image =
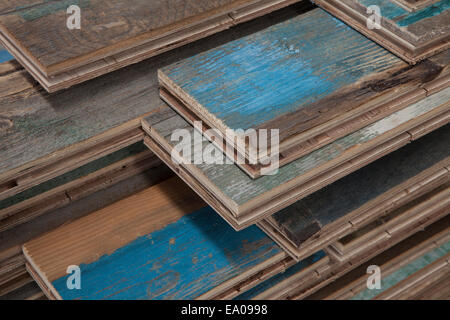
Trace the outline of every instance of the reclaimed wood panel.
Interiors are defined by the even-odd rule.
[[[228,226],[187,187],[176,178],[174,178],[102,209],[86,217],[61,227],[24,245],[24,252],[27,260],[56,297],[67,299],[177,299],[195,298],[222,283],[279,255],[285,256],[277,245],[255,227],[249,229],[244,232],[238,233]],[[74,264],[80,266],[82,274],[82,290],[68,291],[66,284],[66,267]]]
[[[133,0],[125,2],[120,0],[106,1],[101,0],[51,1],[40,1],[28,0],[14,6],[10,3],[0,11],[0,41],[48,91],[53,92],[93,78],[140,61],[155,55],[231,27],[236,24],[268,13],[297,2],[297,0],[169,0],[153,1]],[[66,11],[72,5],[77,5],[80,9],[81,22],[80,29],[71,30],[65,25],[69,15]]]
[[[398,0],[316,0],[315,3],[350,25],[362,33],[386,48],[410,63],[414,64],[423,59],[433,55],[450,47],[450,27],[448,22],[450,18],[450,4],[447,0],[433,1],[424,1],[420,4],[416,1]],[[375,13],[367,10],[371,6],[377,6],[380,10],[380,28],[369,28],[367,22]]]
[[[204,131],[209,128],[217,129],[218,133],[229,145],[216,143],[224,152],[230,145],[247,163],[241,167],[252,177],[257,177],[261,174],[257,168],[264,167],[261,161],[269,155],[258,147],[261,142],[249,141],[238,131],[252,129],[279,129],[280,166],[285,164],[332,141],[372,123],[426,96],[427,92],[422,87],[438,78],[448,76],[448,60],[443,66],[430,61],[411,68],[395,56],[322,10],[316,9],[256,33],[175,63],[159,70],[159,80],[162,86],[161,97],[173,108],[192,124],[195,120],[204,122]],[[267,147],[272,147],[270,140]],[[235,139],[242,142],[236,144]]]
[[[175,63],[159,70],[159,80],[162,86],[161,97],[191,124],[195,121],[203,121],[203,132],[212,127],[228,144],[215,143],[225,152],[231,145],[230,158],[235,150],[247,163],[241,167],[254,178],[261,174],[258,169],[263,168],[262,160],[270,156],[258,147],[261,141],[248,141],[241,130],[278,129],[279,136],[280,165],[284,165],[323,145],[372,123],[428,95],[425,86],[441,79],[440,89],[445,88],[450,82],[448,58],[442,65],[431,59],[413,68],[342,22],[320,9],[315,9],[269,28]],[[272,146],[268,140],[269,152]]]
[[[298,6],[293,6],[261,19],[256,19],[242,25],[237,29],[228,30],[179,49],[142,62],[107,75],[56,94],[49,95],[42,91],[33,80],[16,61],[6,62],[0,65],[0,138],[2,142],[0,148],[0,198],[3,199],[31,187],[36,183],[42,182],[64,173],[73,168],[68,165],[70,157],[77,167],[92,161],[94,156],[100,157],[104,155],[101,150],[111,152],[118,144],[122,147],[135,142],[128,134],[140,126],[139,118],[157,110],[161,103],[158,92],[157,68],[262,29],[298,14]],[[138,140],[143,139],[137,135]],[[44,172],[46,177],[41,177]]]
[[[418,125],[421,120],[427,121],[441,114],[449,111],[450,105],[448,100],[449,88],[431,96],[396,113],[330,144],[280,168],[278,174],[261,177],[255,180],[248,176],[235,165],[226,164],[226,160],[221,152],[217,151],[218,158],[224,164],[210,164],[206,163],[194,164],[189,155],[178,154],[176,159],[180,164],[173,164],[170,154],[177,142],[171,141],[171,136],[174,130],[181,129],[186,129],[193,134],[193,128],[182,118],[168,108],[163,111],[164,117],[148,116],[143,121],[143,127],[148,135],[145,142],[167,165],[173,169],[193,188],[220,214],[237,229],[247,226],[284,208],[307,195],[305,190],[297,191],[302,184],[310,193],[315,192],[312,180],[321,175],[333,170],[340,165],[384,143],[396,137],[401,137],[407,131]],[[214,150],[215,146],[204,140],[195,150]],[[322,178],[322,183],[328,184],[338,179]],[[183,143],[201,143],[197,140],[189,139]],[[405,134],[406,141],[402,145],[410,141],[411,135]],[[448,122],[448,117],[444,116],[442,125]],[[429,116],[435,111],[439,113],[425,120]],[[399,147],[390,146],[389,152]],[[377,156],[370,161],[376,160]]]
[[[438,221],[434,220],[428,220],[421,225],[410,230],[404,229],[405,232],[384,240],[375,246],[365,248],[343,261],[336,261],[317,269],[313,276],[301,277],[296,281],[290,281],[289,278],[281,282],[276,286],[255,297],[255,299],[289,299],[294,300],[307,298],[321,289],[345,275],[361,265],[372,259],[382,259],[386,257],[392,256],[394,250],[397,254],[404,252],[413,246],[440,233],[444,234],[449,232],[450,218],[447,214],[441,212]],[[331,256],[329,260],[333,261]]]
[[[386,274],[382,277],[381,282],[381,289],[368,290],[368,289],[362,291],[357,294],[350,299],[354,300],[367,300],[376,299],[377,296],[388,290],[392,287],[399,284],[408,277],[413,275],[413,274],[430,265],[434,262],[446,256],[450,258],[450,241],[447,241],[446,243],[438,247],[433,249],[425,254],[417,258],[406,265],[388,275]]]
[[[270,235],[279,241],[292,255],[298,259],[308,255],[311,249],[316,250],[322,249],[333,241],[345,236],[373,221],[384,214],[397,208],[413,197],[419,196],[425,192],[449,181],[450,150],[449,146],[450,136],[450,126],[448,125],[396,151],[339,180],[304,198],[289,207],[289,213],[284,209],[276,213],[266,220],[264,230]],[[296,206],[296,210],[291,209]]]

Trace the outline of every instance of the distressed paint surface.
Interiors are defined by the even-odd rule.
[[[88,55],[95,56],[99,50],[105,50],[109,46],[116,46],[111,50],[116,50],[122,46],[124,50],[132,45],[140,44],[139,36],[148,39],[160,37],[167,32],[173,32],[200,23],[206,14],[224,14],[251,0],[160,0],[156,1],[140,0],[81,0],[43,1],[29,0],[20,2],[15,6],[6,6],[6,11],[0,17],[0,21],[3,27],[10,32],[27,51],[45,67],[56,65],[70,59],[78,58]],[[81,30],[70,30],[65,27],[67,16],[66,10],[71,5],[77,5],[81,7],[82,25]]]
[[[254,128],[280,116],[306,108],[311,104],[363,78],[389,69],[402,62],[398,58],[322,10],[317,9],[256,33],[176,63],[162,69],[164,74],[212,115],[215,120],[232,129],[243,129]]]
[[[0,63],[6,62],[14,59],[12,55],[6,50],[0,50]]]
[[[304,232],[316,221],[323,227],[356,210],[372,200],[386,193],[391,189],[403,183],[450,156],[450,125],[447,125],[398,150],[376,161],[295,203],[297,210],[287,209],[282,210],[272,216],[278,224],[283,226],[290,234],[301,240]]]
[[[224,165],[202,163],[196,166],[207,178],[231,200],[237,204],[241,205],[281,185],[310,171],[319,166],[339,157],[351,148],[366,143],[399,126],[417,117],[422,115],[447,102],[450,95],[450,87],[387,117],[340,139],[284,166],[279,169],[278,174],[270,176],[263,176],[257,179],[252,179],[235,165],[224,164]],[[172,130],[180,128],[193,128],[185,121],[181,117],[177,117],[177,121],[172,122],[172,127],[166,122],[154,125],[149,121],[150,126],[157,131],[173,146],[178,143],[171,141]],[[220,151],[210,143],[205,141],[202,147],[216,150],[216,154],[222,155]]]
[[[158,90],[157,69],[171,63],[254,32],[297,14],[295,7],[283,9],[269,19],[254,20],[236,29],[226,31],[208,38],[136,64],[64,91],[49,95],[43,92],[23,69],[11,74],[0,76],[0,175],[8,171],[103,133],[131,120],[135,119],[155,110],[162,105]],[[2,120],[6,120],[9,126],[4,129]],[[18,3],[24,5],[30,0],[24,0]],[[16,83],[11,90],[8,83]],[[15,1],[9,5],[14,6],[19,2]]]
[[[323,251],[319,251],[311,256],[297,263],[293,266],[289,268],[284,272],[277,275],[267,280],[262,282],[258,285],[250,290],[242,294],[235,298],[235,300],[249,300],[254,298],[260,294],[294,275],[300,272],[326,256],[326,255]]]
[[[390,20],[391,20],[401,27],[407,27],[412,24],[416,23],[424,19],[430,18],[438,15],[449,9],[450,9],[450,0],[443,0],[433,4],[429,5],[429,6],[414,12],[411,12],[403,8],[394,2],[389,0],[358,0],[361,4],[367,7],[374,5],[380,7],[381,11],[381,16]]]
[[[450,242],[448,242],[433,250],[414,260],[405,266],[389,275],[381,278],[381,289],[374,289],[372,290],[366,289],[351,298],[351,300],[370,300],[374,298],[378,295],[392,287],[414,273],[419,271],[428,265],[439,259],[443,257],[450,252]]]
[[[255,226],[238,233],[230,227],[209,207],[205,207],[157,231],[139,238],[111,254],[100,257],[96,262],[81,265],[82,283],[82,290],[68,290],[66,284],[67,278],[63,277],[52,282],[63,299],[192,299],[208,291],[218,285],[281,252],[279,247]]]
[[[148,149],[141,141],[132,145],[89,163],[62,175],[33,187],[26,190],[12,197],[0,201],[0,210],[4,209],[8,207],[31,198],[38,195],[62,185],[70,182],[94,172],[126,158],[140,153]]]

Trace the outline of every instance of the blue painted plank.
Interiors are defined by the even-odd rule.
[[[14,59],[14,57],[6,50],[0,50],[0,63],[6,62]]]
[[[411,12],[403,8],[394,2],[389,0],[359,0],[360,3],[367,7],[374,5],[378,6],[381,10],[381,16],[388,19],[393,21],[400,27],[407,27],[424,19],[430,18],[439,15],[445,11],[450,9],[450,0],[443,0],[417,11]]]
[[[290,113],[308,109],[310,105],[360,80],[381,72],[404,65],[398,58],[321,9],[316,9],[258,32],[162,68],[161,73],[201,106],[208,116],[230,129],[243,129],[254,128]]]
[[[176,221],[162,229],[141,237],[110,254],[101,257],[95,262],[81,265],[82,290],[68,290],[66,285],[67,277],[59,278],[52,283],[63,299],[193,299],[231,278],[236,276],[282,251],[257,227],[252,227],[242,232],[237,233],[230,227],[209,207],[205,207]]]

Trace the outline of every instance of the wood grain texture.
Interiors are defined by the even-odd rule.
[[[118,145],[123,148],[125,143],[135,143],[128,137],[123,136],[140,127],[139,118],[156,110],[161,104],[158,93],[158,85],[156,75],[157,68],[246,35],[289,18],[298,14],[299,8],[295,5],[261,19],[257,19],[242,25],[237,29],[228,30],[198,42],[121,70],[57,94],[49,95],[42,91],[26,72],[14,61],[6,62],[0,65],[0,138],[2,142],[0,148],[0,198],[4,199],[32,186],[45,171],[45,177],[41,182],[62,174],[73,168],[68,168],[67,162],[73,163],[75,157],[77,166],[92,160],[95,153],[98,157],[106,148],[108,153]]]
[[[296,0],[224,0],[204,1],[182,0],[167,0],[151,1],[133,0],[126,3],[118,0],[110,1],[93,0],[61,1],[46,1],[38,2],[31,0],[25,4],[6,9],[0,17],[1,42],[49,92],[59,90],[140,61],[155,55],[231,27],[236,24],[268,13],[296,2]],[[66,21],[69,16],[66,11],[70,5],[77,5],[81,11],[81,29],[71,30],[66,27]]]
[[[241,233],[236,233],[218,217],[178,179],[172,179],[125,199],[30,242],[24,245],[24,252],[33,269],[37,272],[55,296],[67,299],[79,298],[88,299],[145,299],[193,298],[281,253],[281,249],[255,227]],[[65,271],[70,264],[81,265],[83,276],[83,290],[75,292],[67,290]],[[72,249],[75,244],[79,249]]]
[[[450,128],[448,125],[382,158],[297,202],[289,207],[289,214],[285,208],[268,218],[268,223],[267,232],[276,238],[283,238],[290,243],[291,253],[298,258],[304,257],[310,251],[305,249],[311,247],[315,250],[323,248],[332,241],[349,234],[400,206],[414,197],[420,196],[423,192],[445,183],[450,179],[450,172],[446,167],[450,165],[450,151],[447,144],[450,139]]]
[[[367,268],[371,265],[376,265],[380,266],[383,277],[388,277],[394,272],[401,269],[413,261],[421,257],[449,241],[449,230],[444,228],[444,230],[436,233],[434,236],[427,235],[429,227],[422,232],[406,240],[400,245],[395,246],[381,255],[374,258],[355,269],[310,297],[310,299],[318,299],[337,300],[350,299],[367,289]]]
[[[204,122],[207,128],[215,128],[224,139],[245,159],[248,166],[242,166],[252,177],[256,176],[249,167],[261,166],[261,151],[257,142],[248,142],[237,130],[260,129],[278,129],[280,138],[279,148],[283,165],[340,137],[378,120],[424,97],[426,92],[421,86],[449,73],[442,66],[429,61],[412,69],[393,55],[320,9],[316,9],[259,32],[173,64],[159,70],[159,80],[163,88],[161,95],[166,102],[191,123],[197,120]],[[240,143],[236,145],[230,132],[235,134]]]
[[[404,252],[406,248],[417,245],[418,242],[431,237],[441,232],[448,233],[448,229],[450,225],[450,216],[441,213],[441,218],[437,221],[428,221],[420,226],[398,235],[384,240],[373,247],[367,247],[351,256],[344,261],[336,261],[317,269],[315,275],[310,277],[300,279],[296,282],[288,279],[280,283],[275,287],[264,292],[254,299],[304,299],[350,272],[359,266],[374,258],[381,259],[392,256],[392,251],[399,253]]]
[[[423,59],[446,49],[450,46],[449,26],[448,22],[450,14],[449,10],[450,6],[447,0],[425,2],[425,6],[412,10],[413,6],[404,6],[405,0],[345,0],[341,1],[333,0],[315,0],[317,4],[337,17],[341,19],[362,33],[410,63],[414,64]],[[373,5],[379,6],[381,12],[381,28],[376,28],[368,29],[367,20],[373,13],[368,13],[367,8]]]
[[[433,95],[394,114],[330,144],[280,168],[278,174],[266,176],[254,180],[249,177],[235,165],[225,164],[192,164],[192,159],[188,158],[183,159],[183,155],[179,155],[182,163],[177,168],[184,168],[193,180],[187,181],[191,186],[205,198],[210,197],[206,201],[235,227],[244,224],[235,217],[243,217],[250,212],[253,218],[247,218],[246,226],[286,207],[305,195],[296,193],[295,188],[302,184],[311,188],[308,184],[311,180],[368,151],[416,126],[415,122],[439,109],[439,114],[449,111],[448,88],[440,93]],[[177,129],[188,129],[191,133],[193,128],[179,116],[173,113],[170,109],[166,109],[164,120],[159,117],[148,117],[143,120],[143,127],[152,139],[158,141],[150,146],[158,156],[164,157],[161,151],[168,153],[168,159],[162,159],[171,167],[175,166],[170,159],[170,153],[177,142],[171,141],[172,132]],[[211,149],[215,148],[211,143],[204,141],[202,147]],[[224,156],[218,150],[219,158]],[[408,142],[411,136],[407,134]],[[187,143],[194,143],[193,139]],[[146,140],[147,145],[152,143]],[[332,182],[328,179],[327,184]]]
[[[381,289],[369,290],[364,290],[351,298],[354,300],[367,300],[372,299],[381,294],[385,291],[396,285],[397,285],[408,277],[428,266],[439,259],[444,257],[450,253],[450,241],[447,241],[446,243],[438,247],[431,250],[425,254],[415,259],[406,265],[395,271],[390,274],[385,274],[381,281]]]

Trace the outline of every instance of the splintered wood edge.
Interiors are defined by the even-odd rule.
[[[415,64],[433,55],[450,48],[450,41],[435,40],[436,44],[432,47],[428,44],[417,47],[402,38],[398,35],[384,27],[376,32],[371,31],[367,29],[366,24],[367,17],[358,12],[352,8],[345,5],[345,4],[335,0],[316,0],[315,3],[336,17],[348,24],[361,33],[378,43],[389,51],[411,64]],[[418,52],[423,51],[422,54]]]
[[[250,3],[233,8],[219,14],[214,15],[199,23],[166,33],[156,38],[151,38],[141,43],[137,43],[111,55],[101,56],[96,60],[70,68],[66,68],[50,75],[42,65],[23,50],[17,48],[13,40],[7,37],[4,28],[0,34],[0,41],[11,53],[43,87],[47,92],[52,93],[86,81],[141,61],[227,29],[235,25],[261,16],[290,5],[299,0],[255,0]]]

